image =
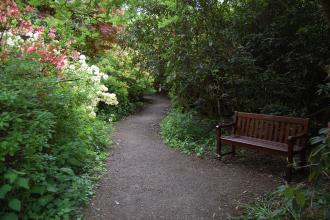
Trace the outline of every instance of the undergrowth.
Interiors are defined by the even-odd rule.
[[[212,120],[199,117],[191,112],[185,113],[180,112],[177,110],[172,110],[163,120],[161,123],[161,135],[163,139],[166,144],[173,148],[178,149],[187,154],[195,154],[199,156],[204,155],[209,152],[214,152],[215,148],[215,134],[214,130],[216,122]]]

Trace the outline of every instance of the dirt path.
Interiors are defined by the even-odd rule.
[[[117,124],[114,136],[115,145],[108,162],[108,172],[101,182],[96,194],[86,211],[87,219],[122,220],[141,220],[166,219],[170,220],[183,219],[191,220],[198,219],[225,219],[237,213],[236,207],[243,202],[247,202],[266,192],[274,189],[278,182],[278,178],[274,178],[271,174],[241,163],[226,163],[212,159],[208,160],[186,155],[169,148],[163,144],[159,135],[159,123],[164,116],[169,106],[168,100],[159,96],[153,96],[148,98],[151,102],[139,113],[125,119]]]

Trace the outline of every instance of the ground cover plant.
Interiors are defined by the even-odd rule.
[[[195,154],[199,156],[202,156],[210,152],[214,152],[215,146],[214,127],[216,124],[216,122],[198,117],[192,113],[183,113],[177,110],[172,110],[163,120],[161,124],[161,134],[163,139],[165,143],[172,147],[180,150],[185,153],[190,154]]]

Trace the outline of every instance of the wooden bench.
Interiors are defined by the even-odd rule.
[[[301,164],[304,165],[306,160],[306,142],[308,131],[308,125],[309,119],[290,117],[268,115],[240,112],[235,112],[233,123],[227,124],[221,124],[216,126],[217,142],[217,153],[221,156],[229,154],[235,154],[235,146],[250,148],[267,152],[273,154],[277,154],[286,156],[289,164],[286,173],[288,181],[291,181],[292,173],[292,164],[294,155],[299,153],[300,155]],[[222,136],[221,129],[232,127],[232,134],[228,136]],[[232,152],[222,153],[222,144],[227,144],[232,146]]]

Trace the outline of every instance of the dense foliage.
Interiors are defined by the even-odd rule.
[[[320,119],[321,123],[324,118],[329,117],[328,99],[321,95],[329,91],[328,79],[330,58],[330,31],[322,14],[322,10],[318,1],[308,1],[296,0],[287,2],[271,0],[257,1],[253,0],[219,1],[151,1],[141,2],[136,6],[142,13],[132,21],[129,31],[130,46],[140,51],[136,54],[136,61],[156,75],[158,83],[165,84],[170,93],[175,104],[187,110],[198,107],[198,111],[212,117],[223,117],[230,116],[234,110],[287,115],[307,116]]]
[[[108,2],[92,1],[16,1],[6,0],[0,2],[0,164],[0,219],[68,219],[77,214],[76,207],[87,201],[93,191],[93,186],[104,170],[103,161],[106,157],[106,150],[110,143],[111,121],[134,109],[134,103],[140,100],[144,92],[150,91],[152,79],[130,62],[123,63],[131,54],[116,46],[117,35],[121,28],[113,24],[114,20],[123,15],[123,10]]]
[[[171,111],[161,123],[161,134],[163,139],[165,143],[172,147],[180,150],[185,153],[189,154],[193,153],[199,156],[201,156],[209,152],[213,152],[215,147],[214,129],[216,122],[208,119],[202,118],[192,113],[184,113],[177,111]]]

